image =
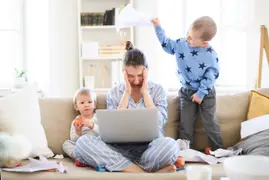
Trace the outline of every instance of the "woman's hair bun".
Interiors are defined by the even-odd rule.
[[[125,50],[129,51],[130,50],[134,49],[134,46],[131,41],[126,41],[125,46]]]

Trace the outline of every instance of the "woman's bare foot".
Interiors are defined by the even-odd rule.
[[[139,172],[137,173],[141,172],[145,172],[142,168],[135,164],[131,164],[129,167],[121,171],[124,172],[134,173]]]
[[[145,172],[142,168],[135,164],[131,164],[129,167],[121,171],[123,172],[134,173],[138,173]],[[158,173],[169,173],[176,172],[176,166],[174,165],[168,165],[170,166],[166,166],[161,169],[155,172]]]
[[[158,173],[163,173],[176,172],[176,166],[174,165],[168,165],[170,166],[166,166],[161,169],[155,172]]]

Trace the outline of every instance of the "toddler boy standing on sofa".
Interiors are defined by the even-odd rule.
[[[214,86],[216,80],[219,76],[219,67],[217,54],[209,43],[213,38],[218,30],[214,20],[207,16],[203,16],[195,20],[190,27],[186,38],[182,38],[175,40],[168,38],[161,26],[158,18],[151,20],[155,27],[155,31],[164,51],[175,56],[177,63],[177,73],[182,86],[179,92],[180,102],[180,139],[189,140],[191,145],[193,144],[193,139],[194,123],[199,110],[204,126],[205,130],[210,142],[210,148],[214,149],[223,148],[223,146],[220,127],[216,113],[216,95]]]

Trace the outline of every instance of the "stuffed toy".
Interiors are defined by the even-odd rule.
[[[0,132],[0,168],[2,167],[11,168],[16,167],[21,165],[21,160],[28,158],[30,155],[32,150],[32,146],[31,144],[24,136],[20,135],[10,135],[6,133],[2,132]]]

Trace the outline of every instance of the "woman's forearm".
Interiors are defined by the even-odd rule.
[[[127,109],[128,108],[128,104],[130,95],[126,93],[124,93],[119,104],[118,109]]]

